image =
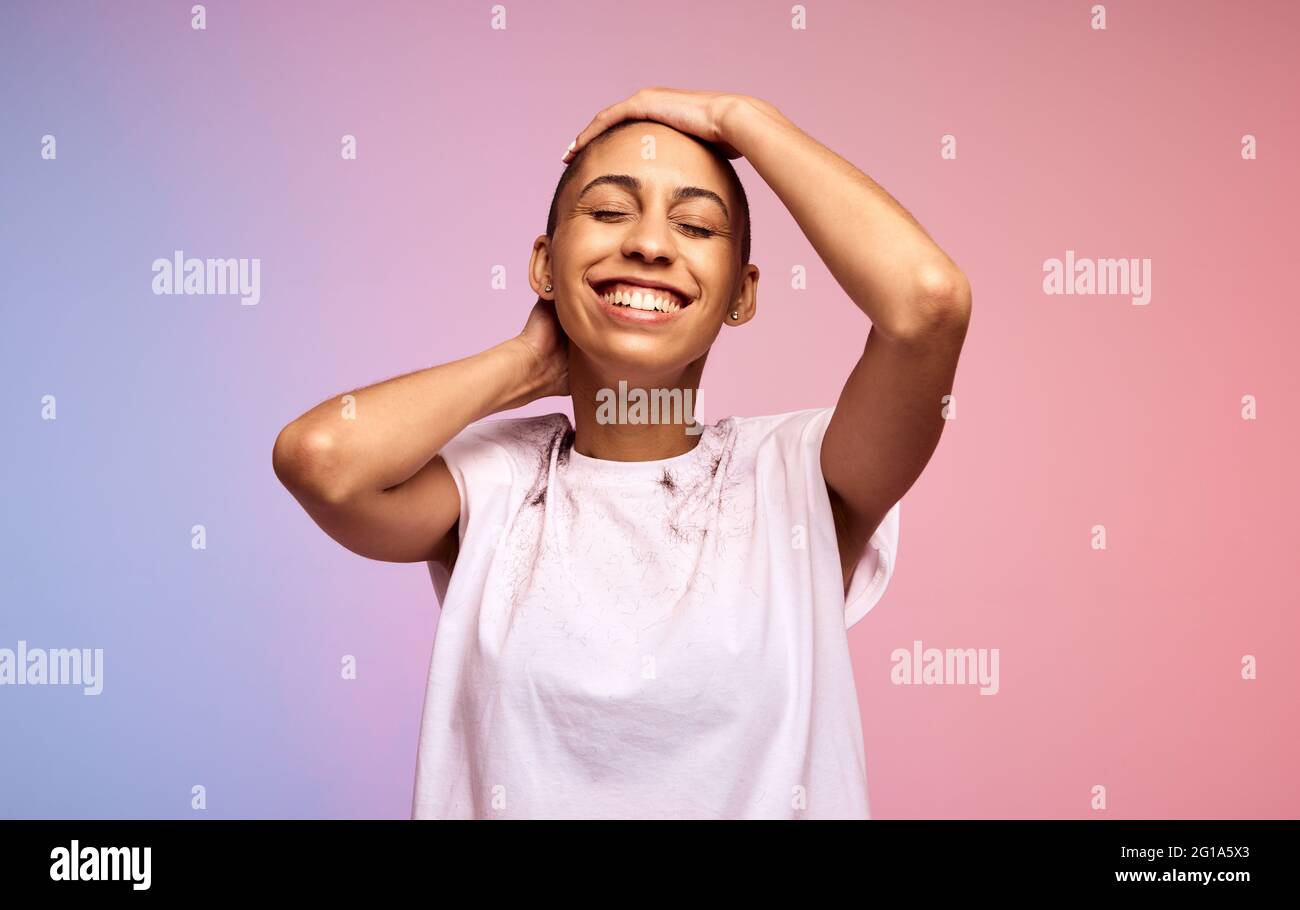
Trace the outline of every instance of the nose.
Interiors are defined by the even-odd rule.
[[[639,258],[647,262],[658,262],[671,263],[676,256],[675,244],[666,213],[647,208],[630,227],[625,236],[622,246],[623,254],[631,258]]]

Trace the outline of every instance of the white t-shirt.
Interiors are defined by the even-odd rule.
[[[846,630],[876,605],[891,578],[898,545],[899,503],[882,520],[845,593],[832,511],[820,464],[821,445],[832,407],[757,417],[728,417],[705,427],[694,450],[668,459],[627,463],[597,459],[572,450],[572,426],[566,414],[481,421],[466,428],[441,451],[460,491],[459,551],[450,576],[438,562],[428,565],[442,609],[436,632],[419,738],[412,818],[869,818],[863,740]]]

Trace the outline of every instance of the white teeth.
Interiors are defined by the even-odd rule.
[[[680,305],[668,295],[657,295],[649,292],[635,291],[626,291],[622,289],[617,289],[602,295],[605,302],[646,311],[656,311],[668,313],[676,312],[681,309]]]

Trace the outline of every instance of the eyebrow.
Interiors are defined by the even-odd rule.
[[[583,187],[577,197],[580,201],[587,192],[601,185],[615,185],[633,193],[639,193],[642,188],[641,181],[635,176],[619,174],[607,174],[595,178]],[[688,186],[678,186],[673,193],[670,201],[675,202],[696,198],[706,199],[715,202],[721,209],[724,216],[730,221],[729,211],[723,199],[715,192],[700,187]]]

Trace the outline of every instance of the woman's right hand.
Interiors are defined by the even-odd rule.
[[[525,354],[526,384],[537,388],[534,398],[554,396],[566,396],[570,394],[568,373],[569,340],[558,320],[554,303],[539,297],[533,307],[521,332],[515,340]]]

